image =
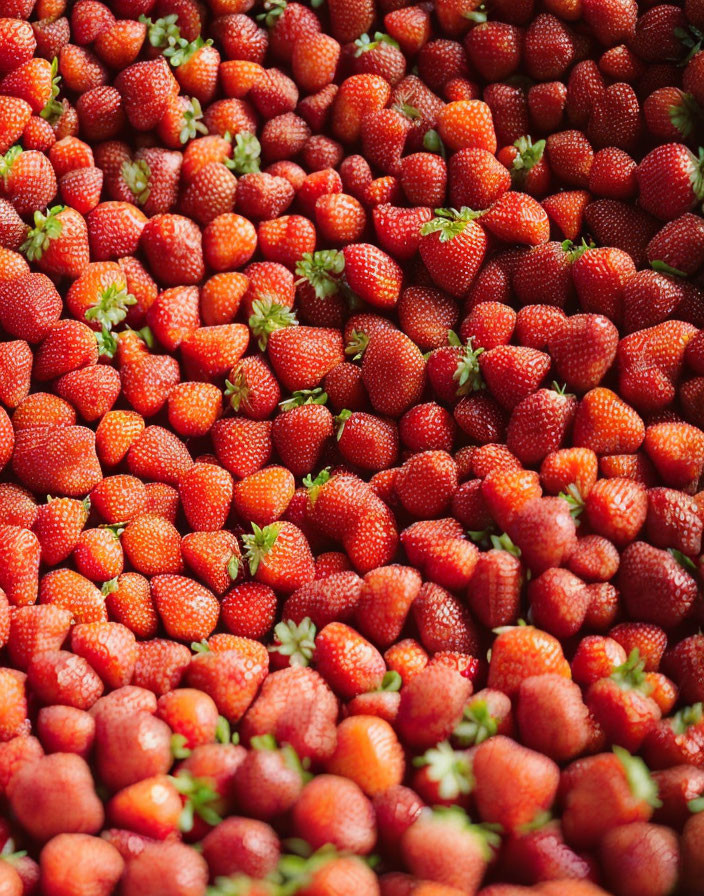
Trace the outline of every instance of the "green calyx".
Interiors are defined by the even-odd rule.
[[[303,486],[308,490],[309,501],[314,504],[317,499],[321,487],[327,483],[331,479],[330,467],[322,469],[314,478],[312,475],[305,476],[302,481]]]
[[[693,559],[682,552],[671,547],[668,551],[676,562],[687,572],[691,574],[697,572],[697,566]]]
[[[232,732],[229,721],[223,716],[219,714],[215,732],[215,740],[221,744],[239,744],[239,732]]]
[[[252,313],[249,319],[249,326],[252,333],[258,341],[259,348],[264,351],[267,345],[269,336],[276,330],[290,326],[294,326],[298,324],[295,313],[292,309],[277,302],[270,298],[265,298],[252,302]]]
[[[276,653],[289,658],[289,666],[307,666],[312,658],[315,648],[316,627],[309,617],[305,617],[301,622],[297,624],[291,620],[282,621],[275,626],[274,631],[276,643],[267,648],[272,653]]]
[[[480,699],[465,707],[463,713],[462,721],[458,724],[453,733],[453,739],[460,747],[469,747],[477,745],[497,733],[498,729],[497,721],[490,711],[486,701]]]
[[[590,240],[589,242],[583,238],[580,244],[576,245],[570,240],[564,240],[561,244],[562,250],[568,255],[570,262],[574,263],[576,261],[589,249],[595,248],[595,244]]]
[[[192,830],[196,816],[212,827],[222,822],[222,818],[215,808],[221,801],[221,797],[212,787],[209,780],[196,778],[189,773],[182,770],[174,776],[169,776],[169,779],[178,792],[186,799],[179,820],[179,829],[183,832],[188,832]]]
[[[136,298],[128,292],[126,287],[120,287],[116,284],[111,284],[101,294],[96,304],[87,309],[85,313],[86,320],[98,322],[102,328],[110,329],[124,320],[127,314],[128,307],[136,304]]]
[[[304,253],[296,266],[295,271],[299,278],[297,284],[304,282],[309,283],[318,298],[322,299],[338,293],[341,285],[339,278],[345,267],[345,258],[343,252],[336,250],[321,250],[311,253]]]
[[[256,19],[268,28],[272,28],[277,23],[287,6],[287,0],[265,0],[264,6],[264,11],[256,16]]]
[[[645,802],[654,808],[661,806],[661,802],[658,797],[658,788],[650,773],[644,761],[639,757],[631,755],[628,751],[619,746],[613,746],[613,752],[623,767],[629,786],[634,797]]]
[[[196,654],[201,654],[210,653],[211,651],[210,647],[206,639],[202,639],[201,641],[195,641],[191,642],[190,647],[192,651]]]
[[[240,406],[247,401],[250,393],[250,389],[246,381],[246,377],[244,372],[240,367],[232,381],[226,379],[225,383],[224,398],[229,401],[232,408],[235,412],[239,412]]]
[[[58,57],[54,57],[51,64],[51,75],[52,79],[51,86],[51,96],[45,105],[39,113],[40,116],[52,124],[56,123],[63,113],[64,108],[61,102],[57,100],[60,90],[61,77],[58,73]]]
[[[344,431],[345,425],[351,417],[353,412],[347,409],[344,409],[335,417],[334,421],[336,428],[336,438],[338,442],[340,440]]]
[[[118,344],[117,336],[106,326],[102,326],[101,331],[95,332],[95,336],[98,347],[99,354],[108,358],[113,358],[117,350]]]
[[[191,750],[187,745],[187,739],[183,734],[175,733],[171,735],[170,745],[171,753],[173,758],[178,760],[187,758],[191,754]]]
[[[296,391],[287,399],[279,403],[279,407],[284,411],[290,410],[294,408],[312,404],[324,405],[327,401],[328,397],[321,387],[317,387],[311,390],[300,390]]]
[[[16,145],[7,150],[7,151],[4,155],[0,155],[0,179],[1,177],[5,182],[10,175],[15,161],[23,152],[22,146]]]
[[[369,342],[369,336],[361,331],[353,330],[351,333],[344,350],[346,355],[352,356],[352,360],[360,360],[365,352]]]
[[[147,26],[147,40],[152,47],[159,49],[167,48],[176,44],[177,41],[181,39],[180,30],[177,24],[178,14],[172,14],[161,18],[153,20],[145,15],[139,15],[139,21]]]
[[[652,687],[647,681],[644,670],[645,662],[640,656],[640,652],[638,648],[634,648],[630,653],[626,661],[622,664],[614,669],[610,677],[622,690],[637,690],[646,695],[650,693]]]
[[[243,535],[242,539],[245,546],[245,556],[249,566],[250,574],[254,577],[261,562],[272,550],[278,537],[282,523],[273,523],[262,528],[252,522],[252,533]]]
[[[479,356],[484,352],[483,348],[474,349],[470,338],[467,345],[463,347],[459,337],[452,331],[448,331],[448,343],[455,348],[464,348],[459,358],[452,378],[457,384],[456,395],[465,396],[485,388],[479,365]]]
[[[581,516],[585,508],[585,501],[576,483],[571,483],[567,488],[565,492],[560,492],[558,496],[567,502],[569,506],[570,513],[576,524],[579,525]]]
[[[704,811],[704,796],[701,796],[688,801],[687,806],[689,811],[694,814]]]
[[[689,24],[685,27],[679,27],[674,29],[674,35],[678,40],[686,52],[683,59],[676,60],[680,66],[684,66],[690,61],[692,57],[698,53],[704,44],[704,33],[694,25]]]
[[[242,874],[236,874],[228,877],[219,876],[215,879],[214,884],[207,887],[206,891],[206,896],[250,896],[256,887],[264,886],[263,882],[252,878]],[[277,891],[271,887],[271,896],[278,896]]]
[[[369,34],[363,34],[354,41],[355,48],[355,56],[359,57],[370,50],[384,44],[399,49],[399,43],[386,34],[381,32],[376,32],[372,38]]]
[[[428,152],[440,155],[444,160],[447,155],[446,149],[438,131],[434,129],[430,129],[424,134],[423,141],[423,148]]]
[[[227,573],[229,577],[232,581],[236,580],[239,574],[240,562],[238,555],[233,553],[228,561],[226,568]]]
[[[482,213],[463,206],[461,209],[443,208],[435,208],[435,217],[421,226],[420,232],[422,236],[438,233],[440,243],[448,242],[464,232],[468,224],[477,219]]]
[[[488,15],[486,7],[484,3],[482,3],[473,10],[462,13],[462,16],[476,25],[485,23],[488,19]]]
[[[193,41],[189,41],[179,36],[179,37],[169,42],[169,46],[164,50],[163,54],[175,69],[189,62],[198,50],[204,47],[212,46],[213,42],[211,39],[205,41],[199,36]]]
[[[203,114],[200,102],[197,98],[189,98],[184,108],[182,114],[182,124],[179,134],[179,140],[183,145],[195,138],[199,133],[204,135],[208,133],[207,128],[202,120]]]
[[[118,590],[118,578],[117,576],[109,580],[104,583],[101,588],[101,593],[105,596]]]
[[[531,136],[522,136],[515,141],[513,145],[517,150],[518,154],[513,161],[511,171],[511,175],[515,186],[524,183],[526,176],[534,166],[540,162],[544,154],[546,143],[544,139],[533,143]]]
[[[151,170],[145,159],[126,161],[121,165],[121,175],[133,195],[135,203],[142,207],[147,201],[151,192],[150,183]]]
[[[466,813],[458,806],[443,806],[430,809],[424,809],[423,812],[431,814],[433,819],[445,824],[449,824],[458,829],[475,837],[480,846],[484,861],[489,862],[493,858],[494,852],[501,846],[501,826],[493,824],[473,824]]]
[[[418,121],[422,118],[422,114],[417,107],[408,102],[401,100],[392,106],[394,110],[411,121]]]
[[[674,733],[678,735],[685,735],[690,727],[700,724],[704,715],[702,702],[699,702],[690,706],[681,709],[671,718],[671,726]]]
[[[682,93],[680,102],[676,103],[669,107],[668,113],[671,124],[675,127],[684,138],[689,138],[693,132],[696,125],[702,121],[703,117],[702,108],[691,93]]]
[[[67,207],[59,205],[47,209],[46,214],[35,210],[34,217],[34,228],[30,230],[26,239],[22,244],[20,249],[29,261],[38,261],[49,247],[52,241],[60,237],[63,227],[63,223],[59,216]]]
[[[432,781],[438,784],[438,795],[445,800],[453,800],[463,795],[470,793],[474,782],[471,767],[471,763],[466,753],[453,750],[449,742],[445,741],[438,744],[413,761],[415,766],[426,768],[427,777]]]
[[[403,680],[400,674],[394,670],[388,670],[384,675],[380,686],[377,690],[377,692],[390,693],[395,693],[400,691],[403,684]]]
[[[235,135],[232,153],[232,157],[224,160],[224,164],[237,175],[259,172],[260,168],[261,144],[255,135],[248,132],[242,132]]]

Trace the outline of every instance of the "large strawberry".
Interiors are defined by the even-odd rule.
[[[463,206],[459,211],[454,209],[437,209],[435,218],[421,226],[420,254],[434,282],[442,289],[454,296],[461,296],[467,291],[478,272],[487,250],[487,237],[483,229],[477,221],[478,214]]]

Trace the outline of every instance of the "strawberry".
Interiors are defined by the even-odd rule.
[[[137,573],[123,573],[115,579],[107,582],[103,585],[102,591],[105,596],[105,605],[111,619],[122,624],[137,636],[143,638],[152,637],[156,634],[158,619],[151,597],[148,581],[142,576]]]
[[[156,59],[135,63],[120,72],[114,83],[120,92],[127,117],[131,125],[139,130],[149,130],[157,124],[165,112],[170,98],[178,91],[178,84],[170,71],[166,59],[158,56]]]
[[[648,510],[646,522],[646,529],[649,540],[656,547],[676,549],[689,556],[699,555],[701,546],[701,520],[697,514],[696,503],[688,496],[674,489],[654,488],[648,490]]]
[[[419,397],[425,380],[425,363],[420,351],[410,339],[399,331],[389,331],[376,337],[372,336],[364,355],[362,366],[362,378],[373,407],[378,413],[395,417],[401,416]],[[388,393],[387,386],[392,369],[396,387],[393,393]]]
[[[666,221],[671,220],[691,210],[702,190],[698,177],[697,160],[688,148],[678,143],[667,143],[655,148],[642,161],[637,169],[636,174],[640,191],[640,203],[645,210]],[[666,194],[663,193],[663,178],[671,187]]]
[[[588,447],[600,454],[627,453],[636,451],[643,441],[645,434],[645,427],[637,412],[610,390],[599,387],[588,392],[580,403],[575,417],[573,439],[576,445]]]
[[[337,700],[322,678],[313,670],[293,666],[270,674],[265,680],[259,695],[243,719],[241,735],[247,743],[253,737],[263,734],[273,734],[277,741],[289,743],[301,758],[309,757],[324,761],[334,753],[336,738],[335,726],[338,710]],[[301,727],[300,718],[306,718],[306,725]]]
[[[34,151],[23,151],[18,147],[13,147],[2,158],[0,164],[1,190],[5,196],[11,198],[12,204],[19,215],[27,216],[50,204],[56,195],[57,189],[56,177],[50,161],[44,154]]]
[[[488,865],[493,856],[492,848],[497,845],[496,837],[479,826],[470,824],[467,816],[460,808],[424,810],[406,830],[401,840],[401,849],[406,866],[419,878],[437,882],[425,884],[440,892],[476,892],[480,886]],[[448,864],[436,862],[440,843],[445,854],[450,860]]]
[[[179,842],[153,842],[148,841],[141,852],[129,862],[124,874],[122,883],[126,896],[132,896],[158,885],[180,886],[180,881],[186,880],[192,882],[194,887],[205,888],[208,878],[208,872],[205,860],[193,849]],[[161,789],[156,792],[159,797],[163,794],[164,787],[160,779],[155,779],[155,785]],[[177,792],[168,790],[169,799],[175,794],[177,803],[181,802]],[[154,815],[158,811],[154,808]]]
[[[154,216],[143,228],[140,244],[145,253],[150,268],[158,281],[167,286],[196,283],[202,278],[204,272],[201,234],[195,222],[180,215],[165,214]],[[166,257],[170,258],[168,264],[163,261]]]
[[[125,869],[125,862],[116,848],[105,840],[98,837],[80,833],[62,833],[54,837],[45,845],[40,855],[41,876],[46,886],[60,891],[68,875],[78,886],[95,886],[95,867],[101,868],[100,883],[100,893],[108,893],[117,883]]]
[[[253,534],[244,535],[245,553],[252,575],[258,581],[285,592],[291,592],[314,577],[313,561],[308,544],[302,532],[293,524],[286,522],[277,522],[261,529],[256,524],[252,524]]]
[[[667,629],[676,625],[688,615],[696,595],[696,584],[690,573],[668,552],[636,540],[623,551],[619,575],[619,583],[624,603],[630,613],[640,620],[662,626]]]
[[[286,389],[292,392],[315,388],[331,369],[344,360],[343,344],[339,334],[330,328],[298,327],[284,327],[273,332],[269,338],[268,345],[269,358],[279,379]]]
[[[322,629],[316,638],[314,658],[317,670],[331,687],[344,699],[351,699],[359,694],[380,688],[386,669],[381,653],[353,629],[341,622],[331,622]]]
[[[571,426],[577,407],[577,399],[558,390],[541,389],[523,399],[514,409],[511,415],[506,437],[506,444],[522,463],[528,465],[540,462],[551,452],[561,447]]]
[[[704,460],[704,443],[700,429],[685,423],[661,423],[646,428],[644,447],[648,455],[653,462],[664,482],[671,487],[687,488],[700,475]]]
[[[380,647],[389,647],[400,633],[412,603],[420,590],[421,579],[417,571],[409,567],[397,566],[389,566],[370,571],[365,575],[359,600],[356,611],[356,623],[363,633]]]
[[[48,210],[46,215],[36,211],[34,217],[34,227],[29,233],[21,248],[29,260],[37,261],[45,272],[77,278],[89,263],[88,233],[85,220],[77,211],[65,206],[54,206]]]
[[[76,755],[58,753],[39,758],[20,767],[12,778],[8,790],[8,795],[14,814],[23,828],[33,837],[45,842],[58,834],[75,833],[97,833],[102,828],[105,817],[102,803],[96,794],[90,769],[85,760]],[[40,806],[43,811],[38,816],[34,810]],[[71,800],[66,800],[67,794],[71,794]]]
[[[701,267],[700,258],[702,235],[699,218],[691,213],[687,213],[664,225],[652,239],[647,248],[647,256],[650,263],[662,262],[687,274],[693,274]]]
[[[148,576],[180,573],[182,568],[179,533],[170,522],[155,514],[146,513],[136,517],[128,523],[121,538],[123,548],[128,560],[137,571]]]
[[[601,860],[610,887],[622,887],[627,879],[627,886],[638,885],[639,877],[639,857],[641,849],[647,850],[649,855],[654,855],[650,850],[655,850],[658,857],[654,867],[649,872],[647,886],[653,885],[665,888],[674,884],[678,873],[679,861],[679,845],[674,833],[669,828],[643,822],[636,822],[632,824],[611,829],[605,834],[600,849]]]
[[[32,114],[32,107],[24,100],[17,97],[0,95],[0,131],[3,135],[0,141],[0,152],[5,153],[21,136]]]
[[[300,587],[285,601],[283,615],[290,629],[290,621],[298,625],[298,631],[286,631],[284,627],[276,633],[279,646],[287,647],[289,642],[294,645],[297,637],[300,641],[301,633],[306,637],[311,633],[311,622],[314,629],[321,628],[334,621],[350,621],[360,599],[362,582],[356,574],[348,570],[333,574],[323,579],[317,579]],[[284,656],[290,655],[290,650],[276,650]],[[311,657],[303,656],[304,660]]]
[[[550,675],[539,675],[525,679],[520,688],[518,698],[517,719],[522,741],[532,749],[543,753],[556,761],[572,759],[582,752],[589,736],[588,711],[582,699],[581,692],[577,685],[560,676]]]
[[[500,404],[509,410],[513,409],[522,400],[537,389],[549,369],[549,360],[546,354],[530,348],[502,345],[480,355],[479,367],[489,389]]]
[[[216,421],[211,430],[214,450],[219,460],[225,468],[235,475],[241,478],[265,466],[270,457],[272,448],[271,435],[271,425],[269,421],[240,418],[233,418]]]
[[[415,516],[426,518],[441,516],[448,508],[451,497],[457,486],[457,471],[455,463],[447,453],[442,451],[426,451],[413,455],[403,466],[396,477],[395,488],[396,494],[407,511]]]
[[[219,615],[219,604],[216,598],[208,589],[185,577],[172,575],[157,575],[151,581],[152,597],[158,613],[167,632],[172,638],[189,641],[198,641],[209,636],[215,628]]]

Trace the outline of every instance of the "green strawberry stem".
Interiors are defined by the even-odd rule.
[[[274,523],[261,528],[257,524],[252,523],[252,533],[243,535],[242,540],[245,546],[245,555],[249,565],[250,574],[254,577],[261,562],[272,550],[278,537],[281,527],[281,523]]]
[[[58,73],[58,57],[54,57],[51,64],[51,72],[52,82],[50,98],[39,113],[40,116],[52,124],[56,123],[63,113],[64,109],[62,103],[57,100],[60,90],[61,77]]]
[[[650,262],[650,267],[657,272],[680,278],[687,278],[687,273],[660,260],[654,260]]]
[[[282,621],[274,627],[274,636],[278,642],[267,649],[272,653],[276,653],[289,658],[289,664],[293,666],[307,666],[312,658],[315,648],[316,627],[309,617],[305,617],[298,625],[291,620]]]
[[[237,175],[259,172],[260,168],[261,144],[254,134],[247,132],[242,132],[235,135],[232,156],[224,161],[225,165]]]
[[[585,501],[576,483],[571,483],[567,488],[565,492],[560,492],[558,496],[565,500],[569,506],[570,513],[577,525],[579,525],[581,515],[585,508]]]
[[[151,170],[145,159],[127,161],[123,162],[121,169],[121,175],[134,197],[134,200],[137,205],[143,206],[147,201],[151,192],[150,183]]]
[[[702,701],[688,707],[684,707],[677,712],[672,718],[671,725],[675,734],[680,735],[685,735],[690,727],[697,725],[701,722],[704,715]]]
[[[22,154],[23,150],[21,146],[16,145],[9,148],[4,155],[0,155],[0,177],[6,182],[12,170],[13,165],[16,159]]]
[[[202,122],[203,114],[200,102],[197,98],[190,98],[184,108],[182,115],[182,125],[179,134],[179,140],[183,145],[195,138],[198,133],[205,135],[208,131],[206,125]]]
[[[496,550],[503,550],[517,558],[520,558],[521,554],[521,550],[512,540],[506,532],[505,532],[500,535],[493,534],[488,537],[492,548]]]
[[[388,670],[384,675],[381,684],[379,688],[379,692],[392,693],[400,691],[403,684],[403,680],[398,672],[394,670]]]
[[[697,565],[693,560],[682,552],[670,547],[669,552],[679,565],[686,571],[691,574],[697,572]]]
[[[309,499],[312,505],[316,501],[321,487],[329,481],[331,477],[330,468],[326,467],[318,473],[316,477],[309,475],[303,478],[302,483],[304,487],[308,490]]]
[[[650,772],[644,761],[639,757],[631,755],[626,749],[616,745],[611,748],[622,766],[632,793],[635,798],[643,801],[654,808],[662,805],[658,797],[658,789],[657,785],[651,776]]]
[[[470,793],[474,782],[471,767],[471,763],[466,753],[454,750],[448,741],[444,741],[412,761],[416,767],[426,767],[428,779],[438,784],[438,792],[441,798],[447,800],[453,800],[460,796]]]
[[[434,129],[430,129],[424,134],[423,141],[423,148],[428,152],[440,155],[444,159],[447,157],[447,152],[443,142],[438,132]]]
[[[420,232],[422,236],[434,233],[439,233],[439,239],[441,243],[449,241],[464,232],[468,224],[481,216],[482,212],[477,212],[465,206],[458,210],[451,208],[436,208],[434,218],[422,225]]]
[[[233,581],[237,579],[239,572],[239,567],[240,561],[238,555],[233,553],[228,561],[226,568],[229,578]]]
[[[299,278],[295,285],[308,281],[318,298],[323,299],[339,292],[341,284],[339,278],[345,267],[345,258],[342,252],[338,250],[322,250],[311,253],[304,253],[296,266],[295,271]]]
[[[46,214],[35,210],[34,217],[34,228],[30,230],[25,241],[21,244],[20,251],[24,253],[29,261],[38,261],[49,247],[51,242],[61,235],[63,227],[63,223],[59,216],[67,206],[59,205],[47,209]]]
[[[98,347],[99,354],[108,358],[112,358],[117,350],[118,344],[117,337],[107,327],[103,326],[101,331],[94,333]]]
[[[481,743],[488,738],[495,735],[498,730],[498,725],[496,720],[491,714],[485,700],[477,700],[471,706],[465,707],[462,720],[455,729],[452,736],[460,747],[470,747]]]
[[[276,23],[283,13],[287,6],[287,0],[265,0],[263,5],[264,11],[256,16],[257,21],[261,22],[268,28],[272,28]]]
[[[544,139],[538,141],[534,144],[530,136],[522,136],[515,141],[513,145],[517,150],[518,154],[513,161],[511,171],[512,182],[517,186],[524,184],[527,175],[541,160],[544,154],[546,143]]]
[[[182,770],[177,774],[168,778],[178,792],[185,797],[185,803],[179,819],[179,829],[183,832],[190,832],[193,828],[195,814],[208,825],[215,826],[221,822],[222,818],[214,807],[220,802],[221,797],[212,787],[209,780],[197,778]]]
[[[399,48],[399,43],[385,33],[379,32],[375,32],[373,40],[368,33],[363,34],[354,41],[355,48],[355,56],[358,57],[382,44],[386,44],[397,49]]]
[[[691,93],[683,93],[679,102],[670,106],[668,112],[670,121],[675,128],[679,131],[683,138],[687,138],[691,136],[696,126],[702,122],[704,115],[702,108]]]
[[[266,348],[269,337],[274,331],[285,327],[298,325],[295,313],[292,309],[277,302],[270,298],[264,298],[252,302],[252,313],[249,319],[249,326],[252,333],[257,339],[259,347],[263,352]]]
[[[102,594],[105,596],[118,590],[118,578],[117,576],[107,581],[102,585],[101,590]]]
[[[259,735],[255,736],[250,739],[250,748],[259,751],[274,751],[278,749],[278,745],[276,739],[273,734],[268,733],[268,734]]]
[[[124,320],[127,314],[127,308],[137,303],[136,298],[127,291],[126,287],[119,287],[115,284],[110,284],[101,294],[97,303],[86,310],[85,315],[86,320],[98,322],[102,328],[110,329]]]
[[[637,690],[646,695],[651,692],[652,687],[647,680],[644,672],[645,662],[640,656],[640,652],[638,648],[634,648],[630,653],[626,661],[622,664],[614,669],[610,677],[622,690]]]
[[[204,47],[212,46],[213,42],[211,39],[204,41],[199,35],[195,40],[189,42],[186,38],[179,37],[169,42],[169,46],[165,49],[163,54],[175,69],[189,62],[197,51]]]
[[[470,338],[465,346],[454,371],[453,378],[458,383],[456,395],[464,396],[486,387],[481,374],[478,358],[485,350],[481,348],[474,349]],[[458,348],[463,347],[459,338],[453,331],[448,331],[448,341],[451,346]]]
[[[344,431],[345,425],[352,415],[352,411],[344,409],[334,418],[334,424],[337,426],[336,435],[337,442],[340,440]]]
[[[328,397],[327,393],[323,391],[322,387],[317,387],[311,390],[297,390],[287,399],[279,403],[279,407],[284,411],[305,405],[316,404],[322,405],[326,404]]]
[[[345,349],[345,354],[352,356],[352,360],[359,360],[363,355],[368,345],[369,341],[369,336],[361,331],[352,330]]]
[[[147,38],[151,46],[158,49],[162,49],[173,45],[181,38],[180,30],[177,24],[178,14],[172,14],[155,20],[154,21],[145,15],[140,15],[138,20],[142,23],[147,25]]]

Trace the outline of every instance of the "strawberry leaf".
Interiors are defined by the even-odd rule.
[[[144,205],[148,199],[151,191],[150,182],[151,170],[145,159],[127,161],[123,162],[121,169],[121,175],[126,184],[133,195],[135,203],[140,206]]]
[[[337,294],[340,290],[341,282],[339,278],[345,267],[345,258],[343,253],[337,250],[323,250],[311,253],[304,253],[296,265],[295,271],[299,278],[296,282],[297,285],[303,282],[309,283],[318,298],[323,299],[329,296]]]
[[[250,574],[254,577],[262,560],[268,555],[275,545],[281,527],[281,523],[273,523],[262,528],[252,522],[252,533],[243,535],[242,540],[245,546],[245,555],[249,565]]]
[[[86,320],[98,322],[102,327],[109,330],[124,320],[127,314],[127,308],[137,302],[136,298],[128,292],[126,286],[121,287],[114,283],[108,286],[101,294],[97,303],[86,310],[85,315]]]
[[[179,140],[183,145],[195,138],[197,133],[204,134],[208,134],[207,126],[202,122],[203,114],[200,102],[197,98],[189,98],[182,113],[182,124],[179,134]]]
[[[480,699],[464,709],[462,720],[455,729],[452,736],[459,746],[466,748],[477,745],[497,733],[498,729],[498,723],[494,716],[490,713],[488,705],[485,700]]]
[[[224,160],[224,164],[237,175],[259,172],[260,168],[261,145],[256,136],[248,132],[242,132],[235,135],[232,157]]]
[[[680,278],[687,278],[687,273],[668,264],[660,260],[652,260],[650,264],[651,269],[661,273]]]
[[[315,389],[309,390],[299,390],[294,392],[291,397],[279,403],[279,407],[284,411],[305,405],[316,404],[324,405],[327,401],[328,397],[321,387],[316,387]]]
[[[456,395],[461,396],[468,395],[472,392],[485,388],[485,384],[481,375],[478,359],[483,352],[483,348],[474,349],[470,338],[457,364],[452,378],[457,382],[457,388]]]
[[[178,14],[172,14],[154,21],[145,15],[140,15],[138,20],[142,23],[147,25],[147,39],[152,47],[157,48],[165,48],[174,45],[180,38],[180,30],[177,24]]]
[[[654,808],[660,807],[662,804],[658,797],[658,789],[657,785],[651,776],[648,768],[643,760],[639,757],[633,756],[624,748],[613,745],[612,749],[622,766],[632,793],[634,797],[645,802]]]
[[[249,326],[252,333],[257,339],[259,347],[263,352],[266,348],[269,337],[274,331],[285,327],[298,325],[295,313],[292,309],[269,298],[265,298],[252,302],[252,313],[249,319]]]
[[[305,617],[298,625],[291,620],[282,621],[275,626],[274,633],[277,643],[268,647],[269,652],[288,657],[290,666],[307,666],[312,658],[315,648],[316,627],[309,617]]]
[[[426,768],[427,777],[432,781],[438,784],[438,795],[445,800],[454,800],[460,796],[470,793],[474,782],[471,767],[471,763],[466,753],[454,750],[448,741],[443,741],[427,751],[421,756],[414,758],[413,763],[416,767]]]
[[[452,208],[436,208],[434,218],[422,225],[420,232],[422,236],[439,233],[440,242],[446,242],[452,240],[466,229],[468,223],[474,220],[482,214],[466,207],[457,210]]]
[[[24,253],[29,261],[38,261],[49,247],[51,241],[60,237],[63,227],[63,223],[59,216],[67,207],[59,205],[47,209],[46,214],[35,210],[34,217],[34,228],[30,230],[25,240],[20,247],[20,251]]]

